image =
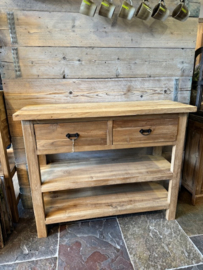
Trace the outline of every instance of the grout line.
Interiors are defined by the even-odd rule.
[[[188,236],[191,238],[192,237],[203,236],[203,234],[196,234],[198,235],[194,235]]]
[[[59,256],[59,249],[60,235],[60,225],[59,223],[58,234],[58,242],[57,255],[56,269],[57,270],[58,270],[58,262],[59,258],[58,260]]]
[[[182,269],[186,269],[186,268],[200,265],[203,265],[202,263],[198,263],[200,264],[195,264],[191,265],[183,266],[177,268],[173,268],[167,269],[165,270],[173,270]]]
[[[131,257],[128,249],[127,246],[123,233],[121,228],[119,222],[118,218],[116,216],[116,220],[118,224],[121,234],[125,247],[127,251],[127,253],[129,257],[129,258],[134,270],[135,270],[135,267]]]
[[[175,220],[178,225],[183,232],[187,237],[194,247],[198,252],[201,256],[203,259],[203,255],[193,242],[183,229],[177,221],[178,220]],[[202,264],[203,262],[203,261],[201,262]]]
[[[0,266],[9,265],[15,264],[28,262],[37,261],[49,259],[54,258],[56,258],[56,256],[52,256],[48,257],[38,258],[33,259],[35,258],[28,260],[21,261],[17,261],[1,264],[0,265]]]

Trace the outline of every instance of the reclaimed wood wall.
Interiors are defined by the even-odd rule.
[[[10,131],[14,148],[21,191],[29,193],[29,184],[26,165],[26,160],[21,126],[21,122],[13,122],[12,117],[13,113],[24,106],[29,105],[48,103],[108,102],[117,101],[152,100],[173,99],[175,80],[177,84],[179,102],[189,103],[190,97],[191,78],[193,70],[194,51],[196,43],[197,28],[198,18],[190,17],[185,23],[179,22],[170,17],[164,22],[157,21],[150,19],[147,23],[135,18],[130,23],[117,17],[119,6],[122,2],[121,0],[113,0],[117,7],[115,16],[112,20],[106,19],[97,15],[93,18],[87,17],[78,13],[81,0],[0,0],[0,50],[1,72],[6,102]],[[17,33],[17,44],[13,45],[10,37],[7,16],[8,11],[14,12],[16,33]],[[21,78],[16,78],[15,70],[11,51],[12,47],[16,47],[18,50]],[[167,0],[166,3],[171,11],[179,1],[173,0]],[[192,6],[199,5],[199,0],[191,0]],[[140,1],[133,0],[133,4],[138,7]],[[152,0],[151,5],[155,5],[158,1]],[[99,4],[99,0],[94,1]]]
[[[202,22],[203,20],[203,3],[201,3],[200,13],[199,17]]]

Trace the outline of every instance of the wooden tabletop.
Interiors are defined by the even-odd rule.
[[[196,112],[197,108],[193,106],[172,101],[164,100],[160,100],[158,101],[145,101],[125,102],[93,103],[87,103],[65,104],[49,104],[43,105],[27,106],[23,108],[14,114],[13,115],[14,120],[34,120],[57,119],[65,119],[88,118],[100,117],[129,116],[135,115],[158,114],[183,113]]]

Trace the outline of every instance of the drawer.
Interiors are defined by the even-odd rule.
[[[78,133],[79,135],[78,139],[75,141],[74,145],[75,151],[80,149],[84,150],[88,150],[88,146],[107,145],[107,121],[92,121],[90,122],[85,122],[63,123],[39,124],[35,124],[34,127],[37,146],[37,150],[48,150],[53,149],[57,150],[61,149],[65,150],[61,152],[72,152],[72,141],[65,136],[68,134],[74,134]]]
[[[156,116],[147,118],[147,116],[144,118],[137,118],[125,120],[115,120],[113,123],[113,145],[130,144],[134,144],[140,141],[141,142],[172,142],[177,139],[178,123],[178,116],[158,117]]]

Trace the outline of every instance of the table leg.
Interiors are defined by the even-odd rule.
[[[41,176],[40,171],[39,160],[36,151],[36,145],[34,131],[33,123],[30,121],[22,121],[22,125],[24,138],[25,147],[27,155],[28,170],[32,196],[33,206],[35,217],[37,229],[38,237],[40,238],[47,237],[47,230],[45,222],[45,218],[44,205],[41,189]]]
[[[176,144],[177,145],[173,146],[172,152],[171,165],[171,170],[173,173],[173,177],[170,181],[169,183],[168,196],[168,201],[170,204],[169,208],[166,212],[166,219],[171,220],[175,219],[176,213],[177,202],[179,189],[180,177],[182,164],[183,156],[183,152],[185,137],[185,131],[187,122],[187,118],[188,114],[180,114],[179,119],[178,132]]]

